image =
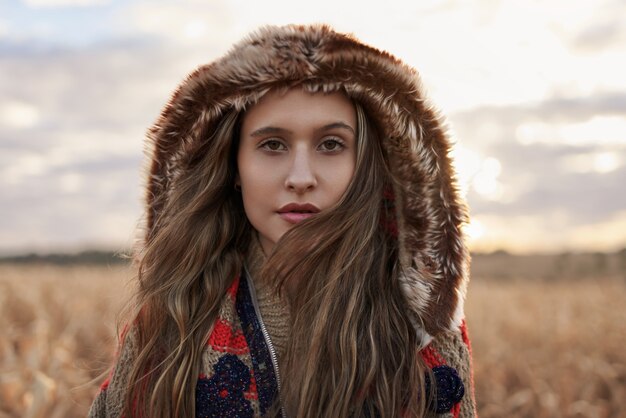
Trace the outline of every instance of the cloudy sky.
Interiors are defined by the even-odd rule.
[[[514,252],[613,250],[626,245],[626,0],[509,1],[487,0],[463,1],[408,0],[375,2],[323,0],[314,2],[221,0],[0,0],[0,253],[67,251],[89,248],[122,249],[131,245],[142,210],[141,172],[144,134],[181,79],[199,65],[223,55],[235,41],[262,24],[326,22],[381,49],[385,49],[417,68],[433,101],[448,116],[462,188],[471,206],[472,222],[467,229],[473,251],[489,251],[501,248]]]

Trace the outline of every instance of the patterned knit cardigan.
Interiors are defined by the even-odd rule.
[[[253,284],[244,274],[233,281],[221,306],[218,318],[207,342],[202,358],[202,365],[196,388],[196,417],[263,417],[278,397],[278,384],[269,350],[261,328],[261,319],[255,308]],[[475,417],[470,349],[465,323],[464,321],[458,331],[441,334],[419,353],[432,370],[436,387],[436,403],[430,406],[430,416],[464,418]],[[115,368],[102,385],[89,413],[89,418],[117,418],[121,416],[126,378],[136,350],[132,334],[125,336],[128,340],[117,359]]]

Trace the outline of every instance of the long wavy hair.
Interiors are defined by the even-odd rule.
[[[280,361],[280,371],[283,384],[280,401],[288,415],[301,417],[394,416],[422,416],[429,398],[425,391],[425,367],[418,353],[418,337],[406,315],[407,309],[397,279],[397,239],[384,226],[387,208],[383,203],[383,194],[393,181],[385,159],[378,132],[359,104],[355,103],[357,115],[357,160],[354,178],[340,201],[332,208],[299,224],[283,235],[272,251],[261,273],[261,279],[273,285],[278,292],[287,292],[291,312],[292,330],[286,351]],[[124,416],[195,417],[195,388],[201,365],[201,356],[226,291],[241,269],[253,230],[245,215],[240,194],[234,188],[239,130],[242,112],[232,111],[225,114],[209,139],[198,144],[188,154],[196,157],[185,161],[156,222],[158,226],[137,255],[137,293],[128,314],[132,319],[136,351],[126,384]]]

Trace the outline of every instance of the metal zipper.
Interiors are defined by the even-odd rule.
[[[284,410],[282,406],[281,383],[276,352],[268,332],[264,323],[262,317],[258,303],[256,292],[251,276],[245,264],[244,265],[245,274],[254,308],[267,346],[270,354],[272,365],[275,375],[279,397],[281,415],[283,418],[287,418]]]

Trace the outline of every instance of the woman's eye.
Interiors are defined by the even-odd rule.
[[[283,148],[283,144],[279,141],[275,140],[268,140],[261,144],[261,147],[267,149],[265,150],[274,151],[278,151],[282,149]]]
[[[343,146],[343,145],[339,140],[333,139],[328,139],[330,140],[325,140],[321,145],[322,150],[325,151],[336,151],[340,150]]]

